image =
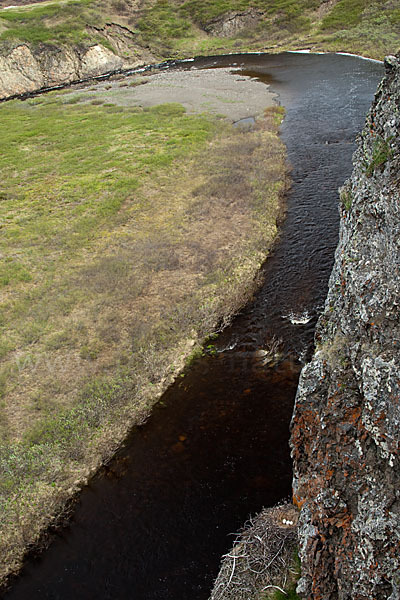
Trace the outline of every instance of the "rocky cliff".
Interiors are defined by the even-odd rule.
[[[298,590],[302,597],[315,600],[352,599],[363,600],[400,599],[400,485],[399,441],[400,423],[400,332],[399,313],[400,291],[400,57],[388,56],[385,62],[386,75],[378,90],[355,153],[353,174],[341,190],[341,215],[340,238],[324,311],[319,321],[316,334],[316,350],[312,360],[302,371],[292,424],[292,453],[294,461],[294,500],[300,508],[299,535],[302,575]]]
[[[65,45],[56,46],[47,44],[34,45],[26,43],[16,43],[2,46],[0,50],[0,99],[31,92],[50,87],[62,85],[89,78],[95,77],[124,68],[134,68],[152,60],[152,56],[144,51],[137,50],[134,55],[130,54],[130,58],[124,58],[110,50],[100,43],[84,47]],[[123,44],[124,32],[122,27],[110,25],[108,29],[103,32],[113,36],[114,45]]]

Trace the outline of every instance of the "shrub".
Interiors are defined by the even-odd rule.
[[[389,158],[392,156],[393,152],[390,146],[391,137],[386,140],[379,136],[374,139],[372,146],[371,158],[369,161],[365,160],[364,163],[364,169],[367,177],[371,177],[376,169],[382,169]]]

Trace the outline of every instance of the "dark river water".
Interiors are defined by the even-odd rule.
[[[288,197],[288,211],[279,242],[264,268],[265,282],[254,300],[215,343],[215,349],[197,363],[167,391],[148,423],[134,431],[109,467],[101,471],[82,493],[70,525],[57,533],[47,552],[29,562],[6,596],[7,600],[207,600],[222,555],[232,544],[232,536],[250,515],[291,496],[291,468],[288,445],[289,427],[299,370],[311,352],[314,327],[324,301],[338,233],[338,187],[351,172],[351,160],[356,134],[361,128],[383,69],[381,64],[347,56],[331,55],[284,54],[280,55],[242,55],[196,60],[190,68],[232,66],[242,74],[269,83],[288,112],[281,130],[292,168],[293,186]]]

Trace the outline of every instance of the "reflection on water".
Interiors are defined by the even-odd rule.
[[[301,363],[310,354],[314,327],[323,303],[338,235],[337,188],[350,173],[355,136],[361,127],[382,70],[378,64],[343,56],[286,54],[273,56],[257,55],[197,59],[183,68],[209,68],[232,66],[242,74],[271,84],[288,112],[281,131],[292,167],[293,187],[288,199],[288,212],[281,239],[264,269],[265,283],[253,302],[220,337],[210,353],[193,365],[189,373],[168,390],[148,423],[134,432],[114,461],[98,475],[82,494],[71,525],[57,535],[50,549],[41,557],[30,562],[6,598],[25,600],[61,599],[66,600],[207,600],[222,555],[233,542],[230,536],[251,514],[288,496],[291,490],[291,470],[288,447],[288,428]]]

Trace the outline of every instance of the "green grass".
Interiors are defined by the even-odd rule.
[[[300,596],[297,595],[296,591],[296,587],[294,584],[294,587],[290,588],[284,592],[282,592],[278,590],[275,591],[273,598],[273,600],[301,600]]]
[[[264,11],[267,15],[276,17],[283,20],[300,17],[305,11],[314,9],[319,4],[314,0],[303,0],[299,1],[293,0],[279,0],[275,1],[271,0],[219,0],[215,1],[209,0],[202,2],[199,0],[188,0],[179,7],[180,12],[189,16],[196,22],[202,26],[206,25],[212,20],[222,16],[226,13],[245,10],[251,8],[256,8]]]
[[[134,41],[141,46],[149,47],[156,57],[181,57],[210,52],[244,51],[277,46],[282,50],[305,46],[333,51],[341,50],[365,54],[375,58],[382,58],[384,54],[398,51],[400,44],[400,11],[392,0],[376,0],[371,3],[366,0],[341,0],[332,7],[320,22],[317,9],[321,6],[319,0],[185,0],[159,0],[142,4],[140,9],[133,13],[123,0],[102,3],[98,0],[77,0],[64,3],[54,3],[4,11],[0,11],[0,41],[8,42],[23,41],[33,43],[87,45],[100,42],[112,51],[118,52],[110,38],[87,28],[89,24],[101,28],[107,22],[116,22],[128,27],[133,31]],[[207,33],[210,23],[234,12],[249,9],[262,10],[262,15],[253,27],[237,31],[232,37],[217,38]],[[123,55],[132,55],[132,50],[127,47]]]
[[[251,42],[252,37],[262,34],[274,35],[277,31],[289,33],[300,31],[304,32],[309,30],[311,23],[308,13],[316,7],[318,3],[314,0],[303,0],[299,2],[292,0],[280,0],[276,2],[269,0],[207,0],[203,2],[199,0],[189,0],[183,3],[166,0],[160,0],[146,10],[141,19],[135,24],[141,35],[141,39],[159,51],[164,52],[169,51],[175,53],[185,47],[189,48],[191,39],[199,52],[199,31],[192,26],[207,28],[208,24],[226,14],[251,8],[260,9],[265,12],[265,17],[254,32],[245,31],[242,44]],[[213,43],[229,49],[235,41],[239,43],[242,38],[238,34],[231,42],[225,38]],[[213,41],[210,39],[206,49],[212,50]],[[274,24],[271,27],[271,18]]]
[[[5,28],[0,34],[0,40],[16,40],[28,42],[35,44],[40,43],[71,43],[76,44],[90,41],[93,37],[86,32],[86,24],[97,25],[103,24],[99,12],[94,7],[94,0],[81,0],[74,2],[69,2],[60,4],[54,3],[46,5],[34,5],[26,9],[12,9],[0,11],[0,24]]]
[[[367,177],[371,177],[374,174],[375,170],[382,170],[388,159],[393,155],[393,151],[390,146],[391,138],[386,140],[377,135],[373,142],[371,156],[369,159],[364,161],[364,169]]]
[[[114,106],[100,108],[89,105],[65,105],[62,99],[48,96],[44,99],[30,101],[32,106],[26,103],[14,102],[1,106],[0,136],[4,145],[9,150],[0,156],[2,216],[7,225],[3,238],[3,250],[25,247],[25,259],[2,261],[1,270],[3,285],[8,284],[7,280],[26,281],[27,273],[35,280],[35,269],[31,260],[50,245],[54,247],[56,263],[91,243],[98,235],[99,229],[109,224],[127,197],[136,190],[139,177],[156,168],[165,167],[210,135],[213,127],[205,119],[185,117],[181,106],[171,105],[140,111],[136,110],[116,111]],[[52,271],[57,267],[53,262],[46,267]],[[22,172],[16,169],[18,164],[23,165]],[[173,141],[179,138],[181,143],[177,146]]]
[[[191,20],[180,14],[172,3],[165,0],[158,0],[155,5],[147,10],[145,17],[139,19],[136,25],[142,36],[142,39],[147,42],[154,40],[162,41],[167,45],[173,40],[179,38],[183,38],[191,35]]]
[[[0,248],[0,281],[2,296],[0,319],[0,510],[1,550],[7,570],[19,559],[28,540],[34,540],[51,515],[59,509],[75,482],[113,450],[131,423],[140,422],[173,374],[184,366],[186,357],[198,353],[198,342],[230,318],[254,290],[254,277],[275,235],[279,201],[285,185],[284,150],[275,133],[282,118],[282,109],[268,109],[256,130],[245,134],[208,115],[188,116],[180,105],[170,104],[147,109],[81,102],[76,94],[52,93],[25,101],[13,101],[0,105],[0,138],[3,144],[0,159],[0,221],[3,227]]]
[[[321,3],[316,0],[303,0],[299,2],[292,0],[223,0],[212,1],[188,0],[182,3],[172,0],[160,0],[149,8],[145,7],[141,19],[136,23],[142,39],[155,51],[165,56],[186,56],[198,53],[250,50],[278,44],[281,50],[305,46],[335,51],[340,50],[364,54],[376,58],[382,58],[386,53],[395,52],[400,46],[399,11],[393,8],[393,0],[382,0],[369,3],[365,0],[339,0],[320,22],[317,11]],[[210,23],[232,12],[252,9],[260,9],[263,13],[256,25],[250,29],[244,29],[229,38],[217,38],[205,33]]]
[[[400,32],[399,23],[396,19],[397,12],[393,8],[393,2],[383,0],[370,3],[363,0],[351,1],[341,0],[324,19],[319,30],[315,32],[315,41],[323,48],[334,51],[341,50],[362,54],[375,58],[382,59],[385,54],[394,53],[400,49]]]
[[[290,582],[284,590],[275,589],[267,596],[272,600],[301,600],[300,596],[297,595],[296,590],[297,584],[301,574],[301,564],[297,549],[293,553],[292,565],[290,571],[290,576],[289,578]]]
[[[391,10],[389,15],[389,19],[392,24],[398,26],[400,23],[400,8],[396,8],[396,9]]]
[[[365,9],[369,7],[372,3],[367,0],[340,0],[333,8],[331,12],[324,18],[321,28],[323,30],[333,30],[350,29],[360,24],[362,20],[362,16]]]
[[[249,0],[215,0],[217,1],[207,0],[201,2],[198,0],[189,0],[179,7],[180,12],[191,18],[202,27],[212,20],[225,14],[230,12],[243,10],[249,7]]]
[[[158,236],[156,219],[150,222],[151,202],[138,188],[156,172],[162,172],[173,163],[203,146],[219,129],[218,123],[203,117],[187,117],[180,105],[165,105],[145,110],[133,109],[117,111],[115,106],[103,107],[65,103],[64,97],[52,94],[27,102],[12,102],[0,106],[0,132],[4,150],[0,158],[1,191],[0,218],[2,229],[0,248],[0,284],[2,288],[0,357],[10,357],[2,374],[8,391],[13,391],[12,382],[16,371],[42,368],[43,353],[68,347],[82,359],[93,362],[103,349],[98,337],[113,337],[106,324],[99,323],[97,333],[91,333],[80,314],[85,306],[99,316],[99,299],[104,310],[122,280],[125,286],[124,294],[132,300],[142,292],[149,276],[131,265],[131,253],[140,254],[149,271],[160,269],[158,254],[162,248],[158,241],[143,254],[126,229],[128,223],[142,219],[142,236],[155,227],[154,238]],[[119,253],[115,259],[109,247],[106,257],[101,252],[118,229],[120,239],[117,244]],[[37,392],[50,401],[60,393],[51,388]],[[5,429],[2,434],[13,437],[12,431]],[[17,364],[12,353],[18,353]],[[160,229],[164,223],[160,214]],[[34,358],[31,365],[31,346]],[[171,243],[165,241],[164,249]]]
[[[348,212],[351,210],[353,199],[351,191],[346,187],[344,186],[341,190],[340,195],[340,199],[343,206],[346,211]]]
[[[275,1],[269,0],[254,0],[254,5],[266,11],[269,18],[273,20],[274,27],[286,31],[289,35],[295,33],[306,33],[311,27],[311,21],[310,14],[318,7],[319,2],[315,0],[302,0],[298,1],[290,0],[279,0]],[[268,21],[266,24],[266,31],[269,27]]]

